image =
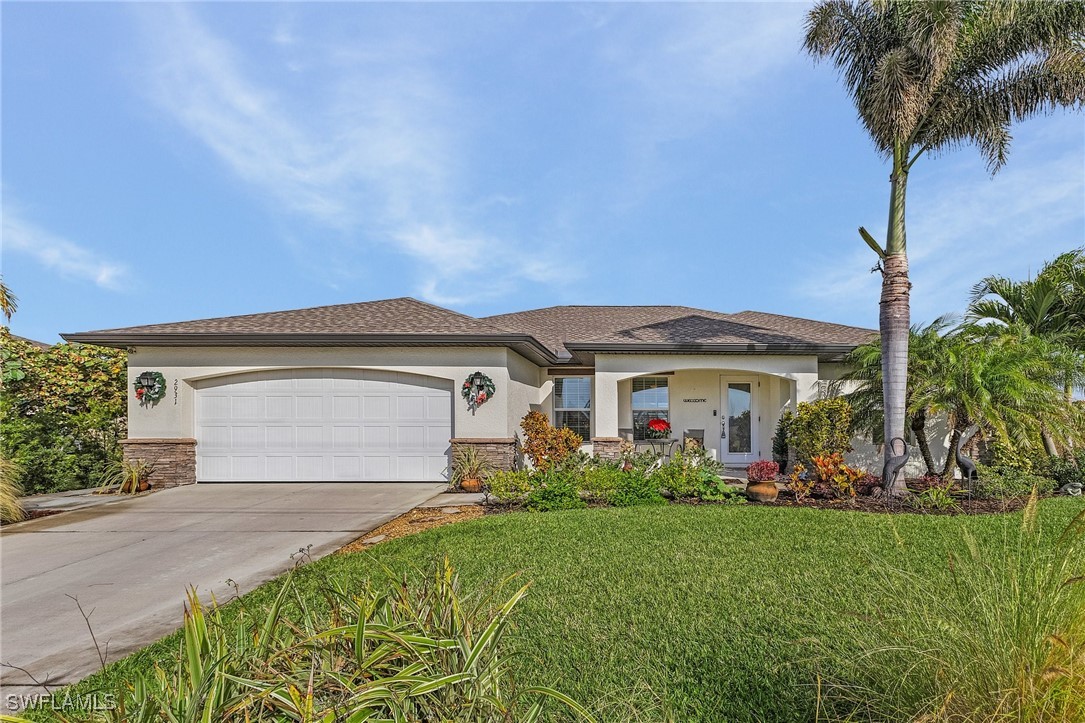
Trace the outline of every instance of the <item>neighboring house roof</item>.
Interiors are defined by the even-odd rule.
[[[750,311],[728,314],[679,306],[561,306],[493,316],[479,319],[410,298],[396,299],[113,329],[62,335],[67,340],[113,346],[160,345],[212,346],[235,345],[498,345],[512,348],[539,363],[558,363],[604,351],[735,351],[759,353],[840,353],[874,337],[872,330]]]
[[[18,340],[31,345],[39,349],[46,350],[52,348],[51,344],[31,339],[10,333],[11,338]]]

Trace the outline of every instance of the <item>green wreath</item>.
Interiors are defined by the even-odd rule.
[[[145,371],[138,376],[134,384],[135,390],[135,396],[140,403],[145,405],[149,404],[153,405],[163,398],[166,392],[166,380],[162,373],[155,371]]]
[[[461,395],[468,404],[469,409],[477,409],[494,395],[496,388],[494,383],[490,377],[478,371],[468,377],[464,382],[461,389]]]

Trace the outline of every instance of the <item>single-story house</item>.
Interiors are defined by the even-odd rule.
[[[602,457],[615,457],[622,438],[642,438],[650,419],[668,420],[676,438],[700,433],[708,450],[729,466],[740,468],[755,460],[769,458],[775,425],[783,410],[819,396],[825,381],[840,376],[842,356],[877,333],[867,329],[752,311],[729,314],[678,306],[561,306],[476,318],[407,297],[378,301],[68,334],[66,340],[128,349],[130,385],[143,391],[130,397],[127,457],[154,460],[158,485],[224,481],[439,481],[447,478],[450,456],[458,446],[476,446],[499,468],[514,465],[520,420],[531,410],[543,411],[555,425],[570,427],[583,436],[586,448]]]

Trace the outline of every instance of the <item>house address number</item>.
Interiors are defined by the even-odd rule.
[[[685,403],[706,403],[708,399],[704,398],[686,398],[682,400]]]

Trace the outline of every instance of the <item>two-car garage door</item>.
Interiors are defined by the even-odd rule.
[[[449,440],[452,434],[450,382],[418,375],[372,370],[338,369],[299,369],[247,373],[205,381],[196,390],[197,478],[202,481],[439,481],[447,478]]]

